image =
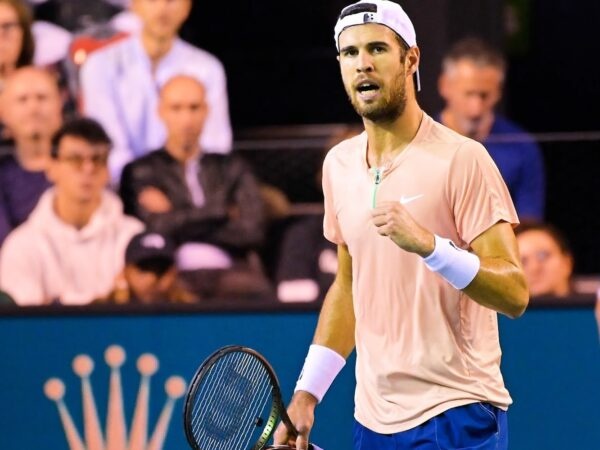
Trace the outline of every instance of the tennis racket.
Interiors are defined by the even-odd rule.
[[[280,417],[290,434],[296,437],[298,433],[291,421],[284,406],[278,381],[273,369],[263,356],[254,350],[243,346],[226,346],[216,351],[205,360],[198,369],[188,389],[184,406],[184,425],[187,441],[194,450],[264,450],[268,449],[293,450],[288,446],[267,446]],[[322,450],[312,444],[309,444],[309,450]]]

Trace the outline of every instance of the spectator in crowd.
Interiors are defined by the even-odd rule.
[[[127,212],[142,219],[150,229],[173,237],[181,247],[178,250],[178,266],[183,271],[194,273],[195,289],[202,298],[247,295],[263,297],[272,292],[270,284],[256,263],[255,252],[263,241],[265,230],[264,204],[255,177],[239,156],[212,154],[205,154],[199,143],[205,120],[209,114],[208,93],[201,82],[190,75],[177,75],[163,86],[160,95],[159,113],[167,129],[167,139],[163,147],[126,165],[119,189]]]
[[[34,38],[31,30],[32,18],[28,7],[20,0],[0,0],[0,91],[6,79],[17,68],[32,64],[34,55]]]
[[[573,288],[571,282],[574,262],[572,253],[567,240],[561,231],[549,224],[525,224],[517,227],[517,239],[521,261],[530,291],[531,297],[542,296],[564,297],[573,293]]]
[[[6,82],[4,91],[0,95],[0,108],[2,119],[14,140],[10,153],[0,158],[0,246],[10,231],[25,221],[37,203],[41,195],[50,185],[45,172],[49,164],[53,135],[63,123],[61,113],[62,107],[58,86],[55,77],[43,69],[28,66],[19,69],[10,76]]]
[[[458,41],[444,57],[438,86],[440,94],[447,103],[439,117],[440,122],[457,132],[483,143],[496,164],[508,187],[521,222],[542,221],[544,213],[545,189],[545,169],[540,149],[533,139],[520,127],[494,111],[501,98],[506,69],[505,59],[499,51],[480,39],[471,37]]]
[[[117,183],[123,166],[129,161],[163,145],[166,137],[166,129],[157,114],[157,105],[160,88],[168,79],[177,74],[184,73],[195,77],[205,85],[209,111],[200,143],[205,152],[227,153],[231,150],[232,134],[228,109],[228,101],[225,72],[221,62],[212,54],[183,42],[177,35],[178,31],[190,12],[192,0],[132,0],[131,8],[140,18],[143,25],[140,33],[107,46],[94,52],[83,65],[80,73],[84,112],[100,121],[113,139],[114,147],[109,163],[113,182]]]
[[[198,300],[197,296],[186,289],[178,278],[178,272],[175,259],[176,246],[173,240],[168,237],[155,232],[143,232],[134,236],[129,243],[125,252],[125,268],[116,281],[115,288],[106,298],[100,299],[97,303],[122,304],[159,304],[170,303],[181,304],[194,303]]]
[[[337,247],[323,236],[323,225],[324,215],[321,213],[298,218],[286,228],[282,240],[276,274],[278,300],[284,302],[299,302],[322,301],[327,291],[331,285],[337,272]],[[344,140],[360,134],[364,129],[362,125],[349,125],[334,133],[328,141],[322,155],[324,159],[328,150]],[[320,187],[322,183],[322,174],[320,169],[315,177],[315,182]]]
[[[46,174],[54,186],[45,192],[28,219],[8,236],[0,252],[0,287],[11,295],[19,305],[38,305],[56,303],[71,305],[85,304],[108,294],[112,288],[116,277],[122,270],[125,249],[132,236],[143,230],[143,224],[137,219],[123,215],[121,202],[116,195],[105,189],[109,178],[107,164],[110,147],[110,139],[98,123],[90,119],[76,119],[63,125],[53,138],[51,155]]]
[[[34,39],[31,29],[32,19],[28,8],[21,0],[0,0],[0,94],[6,81],[6,80],[17,68],[32,64],[34,53]],[[10,138],[0,118],[0,142],[6,141]]]
[[[304,216],[290,224],[284,233],[281,245],[279,262],[276,273],[277,287],[277,299],[282,302],[301,302],[322,301],[333,281],[337,270],[337,255],[335,246],[323,237],[323,214]]]

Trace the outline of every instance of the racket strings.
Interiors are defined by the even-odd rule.
[[[236,430],[226,425],[232,425],[237,418],[240,403],[233,396],[237,387],[238,391],[241,386],[235,383],[236,373],[242,374],[247,371],[250,360],[249,355],[244,354],[241,358],[235,352],[226,355],[214,365],[204,379],[204,386],[203,393],[206,397],[198,396],[194,410],[200,413],[193,419],[194,431],[198,441],[209,441],[212,447],[219,445],[225,445],[234,434]],[[228,410],[223,406],[228,403],[233,407]]]
[[[252,439],[256,440],[261,435],[256,431],[262,431],[261,420],[266,412],[269,416],[273,389],[269,375],[262,363],[253,356],[242,352],[230,352],[219,359],[208,370],[203,378],[193,401],[191,422],[193,435],[200,449],[205,450],[225,450],[248,449]]]

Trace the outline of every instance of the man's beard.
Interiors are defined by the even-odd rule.
[[[405,110],[407,102],[406,89],[406,85],[404,81],[404,76],[402,73],[396,80],[395,85],[392,90],[393,94],[391,99],[384,99],[380,100],[383,104],[360,105],[358,101],[354,101],[352,96],[349,96],[350,101],[356,112],[362,117],[376,123],[387,123],[392,122],[402,115]]]

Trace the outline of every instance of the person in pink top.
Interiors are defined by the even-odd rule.
[[[294,439],[282,425],[276,431],[275,442],[306,450],[315,409],[350,354],[356,348],[356,373],[354,449],[507,449],[506,410],[512,401],[501,376],[497,312],[516,318],[525,311],[529,300],[513,228],[519,222],[510,195],[495,164],[482,145],[436,122],[419,107],[416,96],[420,55],[412,22],[398,4],[385,0],[364,0],[343,8],[334,30],[343,84],[354,108],[362,118],[366,131],[331,148],[323,164],[324,235],[337,245],[338,273],[324,301],[316,330],[288,411],[300,434]]]

